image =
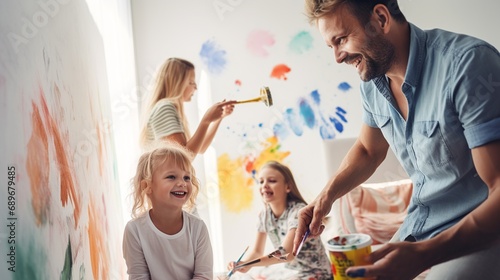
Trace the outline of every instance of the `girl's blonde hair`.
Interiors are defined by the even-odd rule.
[[[147,145],[148,130],[147,126],[151,111],[158,101],[164,99],[168,100],[174,104],[178,111],[184,130],[187,140],[191,137],[188,122],[184,112],[183,99],[183,94],[189,83],[188,79],[190,72],[195,70],[194,65],[189,61],[179,58],[168,58],[161,67],[157,75],[153,92],[143,111],[142,118],[142,128],[140,134],[140,143],[143,147]]]
[[[186,172],[190,173],[191,177],[192,191],[188,200],[184,206],[184,209],[188,211],[192,209],[195,205],[195,201],[199,190],[199,182],[196,176],[194,168],[191,163],[191,155],[185,148],[175,142],[163,141],[155,141],[139,159],[136,173],[131,182],[132,188],[133,203],[132,212],[132,217],[135,218],[148,211],[152,208],[151,201],[146,192],[145,184],[143,184],[144,180],[151,181],[153,174],[157,167],[164,163],[166,161],[171,161],[172,162]]]
[[[288,193],[287,200],[288,202],[292,201],[301,202],[305,204],[307,204],[305,200],[302,196],[298,188],[291,171],[288,167],[276,161],[267,161],[261,168],[261,170],[266,167],[271,168],[277,171],[283,175],[286,185],[287,183],[291,191]]]

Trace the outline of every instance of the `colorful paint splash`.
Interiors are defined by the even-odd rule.
[[[227,62],[226,57],[226,51],[222,49],[212,40],[207,40],[202,46],[199,54],[202,61],[205,65],[210,73],[215,74],[220,74],[224,69]]]
[[[270,77],[273,78],[284,80],[287,80],[286,74],[288,74],[291,70],[291,68],[284,64],[279,64],[273,67]]]
[[[110,268],[109,266],[110,262],[109,257],[107,253],[108,252],[107,243],[105,239],[105,235],[103,231],[106,229],[105,222],[102,218],[105,217],[97,211],[96,207],[92,199],[89,201],[88,212],[89,219],[88,226],[88,236],[89,248],[92,271],[93,279],[106,279],[109,274]]]
[[[346,82],[343,82],[338,85],[338,89],[345,92],[352,88],[350,84]]]
[[[274,36],[267,31],[261,30],[255,30],[248,35],[247,42],[247,47],[251,53],[257,56],[261,57],[265,57],[269,55],[269,53],[267,49],[275,44]]]
[[[306,52],[311,49],[312,49],[313,45],[313,38],[310,33],[305,31],[301,31],[293,37],[289,44],[289,49],[293,52],[298,54],[302,54]]]
[[[256,155],[251,154],[242,156],[235,159],[231,159],[228,154],[222,154],[218,159],[218,171],[220,195],[221,202],[229,212],[239,212],[251,209],[254,198],[255,176],[257,170],[267,162],[273,160],[282,162],[291,152],[280,150],[281,146],[278,142],[278,138],[274,136],[267,139],[264,144],[265,148]]]
[[[304,127],[311,129],[318,129],[320,135],[322,139],[333,139],[336,137],[336,133],[342,133],[344,130],[344,123],[347,123],[346,112],[342,107],[336,106],[332,112],[324,111],[321,106],[321,97],[318,90],[313,90],[308,97],[302,97],[298,99],[298,108],[288,108],[284,110],[282,121],[278,122],[273,125],[273,132],[275,136],[282,140],[288,137],[292,131],[297,136],[301,136],[304,132]]]
[[[304,120],[306,126],[310,128],[314,128],[316,124],[316,121],[315,114],[312,108],[307,100],[303,98],[300,98],[298,104],[299,104],[299,108],[300,114]]]
[[[48,142],[48,136],[39,110],[35,103],[32,103],[32,107],[33,111],[31,116],[31,120],[33,129],[30,139],[27,145],[27,149],[26,168],[30,182],[30,187],[32,195],[32,200],[31,202],[35,219],[36,225],[39,226],[46,223],[50,210],[51,191],[49,184],[49,169],[47,168],[49,165]]]

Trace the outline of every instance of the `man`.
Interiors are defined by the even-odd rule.
[[[389,147],[393,150],[412,180],[414,189],[407,216],[398,233],[399,242],[390,243],[373,252],[368,259],[373,265],[348,268],[347,273],[353,277],[375,277],[379,280],[395,279],[399,280],[412,279],[427,269],[431,269],[426,279],[438,280],[449,279],[500,279],[500,119],[500,54],[494,47],[478,39],[441,30],[423,31],[407,21],[399,9],[396,0],[306,0],[306,10],[311,22],[317,26],[328,47],[332,48],[336,61],[354,66],[363,81],[361,88],[364,112],[360,135],[336,172],[316,199],[299,213],[299,224],[294,241],[294,254],[307,228],[311,230],[311,236],[318,236],[322,231],[321,219],[329,213],[333,202],[369,178],[384,159]]]

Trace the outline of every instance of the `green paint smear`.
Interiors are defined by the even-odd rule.
[[[37,246],[35,240],[31,239],[29,240],[20,240],[20,242],[16,242],[16,270],[13,274],[13,279],[19,280],[34,279],[43,279],[52,280],[47,273],[46,268],[48,267],[47,262],[49,258],[46,253],[41,247],[42,246]]]
[[[289,44],[289,49],[293,52],[298,54],[302,54],[307,51],[311,49],[313,47],[312,43],[313,39],[309,32],[303,31],[301,32],[300,32],[296,35],[294,37]]]
[[[73,263],[72,260],[72,254],[70,240],[68,237],[68,243],[67,248],[65,254],[65,258],[63,270],[61,271],[60,280],[71,280],[71,275]]]

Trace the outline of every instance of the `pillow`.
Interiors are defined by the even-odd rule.
[[[406,215],[412,192],[412,183],[410,179],[374,184],[362,184],[345,195],[342,202],[346,203],[354,221],[355,228],[356,232],[368,234],[372,237],[374,245],[388,242],[399,228],[403,221]]]

